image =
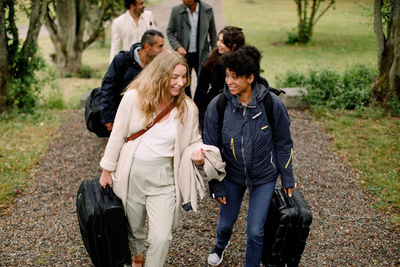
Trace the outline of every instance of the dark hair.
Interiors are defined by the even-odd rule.
[[[245,45],[245,39],[244,34],[241,28],[233,26],[226,26],[219,32],[217,36],[218,36],[223,33],[223,42],[225,46],[226,46],[233,51],[236,50]],[[218,48],[214,48],[208,57],[206,61],[203,66],[211,73],[215,73],[215,68],[217,64],[218,59],[221,55],[218,50]]]
[[[124,5],[126,9],[130,9],[130,5],[132,4],[136,6],[137,3],[136,0],[124,0]]]
[[[160,36],[158,37],[164,38],[163,34],[159,31],[152,29],[145,31],[143,35],[142,34],[141,42],[141,46],[143,49],[146,43],[147,43],[153,46],[155,42],[154,37],[156,36]]]
[[[252,73],[255,77],[255,79],[258,79],[260,75],[260,62],[262,57],[260,51],[256,47],[252,46],[243,46],[243,47],[233,52],[222,55],[220,59],[221,64],[226,68],[229,68],[230,71],[234,71],[237,76],[244,76],[249,77]]]

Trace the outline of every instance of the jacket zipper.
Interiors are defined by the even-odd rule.
[[[274,163],[273,162],[273,152],[272,151],[270,152],[271,156],[271,160],[270,161],[272,165],[274,168],[275,170],[276,168],[276,167]]]
[[[244,147],[244,139],[242,135],[241,137],[241,150],[243,161],[244,166],[245,180],[245,184],[247,187],[248,183],[248,177],[247,172],[246,161]]]

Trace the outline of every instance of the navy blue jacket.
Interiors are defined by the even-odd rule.
[[[132,45],[129,51],[122,51],[115,56],[108,69],[102,81],[101,92],[102,94],[100,110],[101,112],[101,121],[103,125],[109,122],[113,122],[120,102],[122,98],[121,94],[127,86],[140,72],[142,68],[139,64],[134,58],[134,51],[137,47],[141,47],[140,42]]]
[[[227,98],[226,105],[222,127],[222,131],[219,130],[217,103],[218,96],[211,101],[207,109],[204,120],[203,143],[216,146],[220,148],[222,157],[226,164],[226,179],[239,184],[249,186],[262,184],[275,180],[281,174],[282,183],[285,188],[293,188],[295,184],[292,167],[293,144],[290,132],[290,120],[286,109],[284,105],[276,95],[272,92],[274,125],[270,127],[265,110],[262,102],[268,91],[268,84],[266,80],[262,82],[253,82],[252,86],[253,91],[251,100],[246,107],[241,104],[237,96],[232,95],[226,85],[223,94]],[[225,194],[223,183],[215,182],[210,183],[210,192],[214,198],[226,195]]]

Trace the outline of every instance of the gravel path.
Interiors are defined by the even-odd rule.
[[[329,138],[316,124],[306,112],[290,110],[292,121],[292,133],[296,150],[294,168],[298,183],[313,211],[314,219],[306,247],[300,266],[400,266],[400,233],[388,222],[388,216],[372,208],[373,198],[359,188],[355,173],[329,151]],[[81,180],[96,177],[100,172],[98,165],[106,143],[104,139],[100,139],[85,129],[82,109],[65,113],[67,121],[60,129],[59,134],[44,157],[40,166],[33,176],[24,193],[16,198],[14,202],[0,217],[0,266],[92,266],[82,243],[75,211],[75,200],[77,189]],[[206,266],[207,253],[215,241],[215,231],[218,214],[218,206],[208,196],[201,201],[200,213],[187,212],[183,213],[181,224],[175,232],[168,259],[168,266]],[[225,255],[222,266],[240,266],[244,258],[246,217],[243,211],[237,222],[231,244]]]
[[[290,110],[292,122],[291,130],[295,145],[294,169],[298,184],[312,209],[314,218],[306,248],[300,266],[400,266],[400,230],[391,224],[387,215],[373,208],[373,197],[361,189],[356,179],[357,175],[345,163],[330,152],[330,138],[319,127],[307,112]],[[76,110],[65,113],[66,123],[62,125],[57,136],[44,156],[30,183],[26,185],[25,192],[17,197],[10,207],[0,215],[0,266],[92,266],[83,245],[75,212],[75,196],[81,180],[93,178],[100,174],[99,163],[106,141],[98,138],[86,130],[83,118],[83,110]],[[180,227],[174,231],[174,236],[166,266],[207,266],[206,262],[207,254],[215,242],[215,232],[218,215],[218,205],[207,197],[200,202],[200,213],[187,212],[183,213]],[[225,254],[222,266],[242,266],[245,250],[246,201],[236,224],[230,247]],[[152,8],[154,14],[169,14],[170,8],[166,11],[166,3],[170,5],[179,2],[178,0],[165,0],[160,5]],[[214,5],[220,7],[219,0],[208,0]],[[223,16],[218,16],[221,20],[216,24],[223,23]]]

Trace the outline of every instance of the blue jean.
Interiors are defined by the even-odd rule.
[[[276,184],[276,180],[263,184],[249,187],[249,205],[247,223],[247,241],[246,250],[245,267],[259,267],[261,261],[264,232],[264,226],[273,192]],[[220,215],[217,228],[217,246],[221,248],[226,247],[231,237],[233,227],[237,219],[245,192],[246,192],[247,186],[236,184],[224,178],[226,197],[226,204],[220,204]]]

